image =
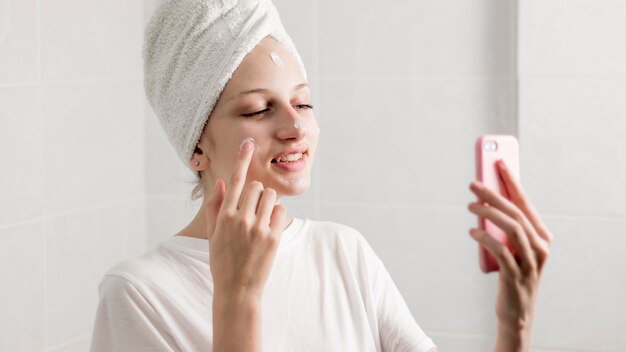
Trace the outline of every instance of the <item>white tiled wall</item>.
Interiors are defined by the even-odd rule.
[[[540,291],[535,328],[535,344],[548,348],[587,351],[626,351],[626,307],[623,303],[626,287],[626,158],[626,44],[622,37],[626,29],[626,2],[618,0],[597,1],[585,0],[520,0],[519,17],[519,133],[523,163],[528,166],[522,169],[523,182],[537,207],[542,210],[556,237]]]
[[[483,351],[492,349],[496,323],[494,309],[497,277],[479,272],[476,245],[466,231],[476,223],[465,207],[474,198],[466,187],[473,178],[473,140],[483,133],[514,133],[521,139],[522,184],[556,237],[539,296],[533,343],[535,352],[578,351],[622,351],[626,345],[626,311],[622,302],[626,286],[626,174],[626,46],[620,35],[626,30],[626,3],[620,0],[512,0],[438,1],[414,0],[273,0],[303,59],[313,88],[313,102],[321,131],[311,190],[300,197],[283,201],[293,216],[341,222],[360,229],[385,263],[420,325],[443,351]],[[141,52],[143,26],[161,0],[87,2],[76,0],[0,0],[0,163],[2,167],[0,207],[0,351],[87,351],[101,274],[120,259],[135,256],[184,227],[196,213],[199,203],[190,201],[192,174],[181,164],[145,99],[142,85]]]
[[[97,285],[104,272],[112,265],[125,257],[137,255],[145,250],[145,175],[142,71],[140,51],[143,33],[143,5],[141,1],[114,0],[94,2],[59,0],[0,0],[0,163],[1,167],[0,204],[0,351],[84,351],[88,348],[97,299]]]

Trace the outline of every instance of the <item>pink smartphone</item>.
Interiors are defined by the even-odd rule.
[[[476,179],[481,182],[488,188],[500,194],[507,199],[511,199],[500,176],[496,163],[499,159],[503,159],[508,169],[517,180],[519,180],[519,147],[517,139],[513,136],[509,135],[484,135],[477,138],[475,144],[475,153]],[[505,232],[489,220],[479,217],[478,222],[478,228],[484,230],[497,240],[504,244],[514,253],[516,253]],[[485,273],[499,271],[499,266],[497,260],[481,245],[479,245],[479,262],[481,270]]]

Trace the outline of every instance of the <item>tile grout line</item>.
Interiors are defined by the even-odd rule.
[[[496,335],[487,335],[479,334],[464,332],[452,332],[440,330],[432,330],[424,328],[429,331],[428,335],[437,335],[441,337],[461,337],[478,339],[482,339],[486,340],[495,339]]]
[[[87,334],[81,335],[77,337],[70,339],[51,347],[47,348],[47,351],[52,352],[57,349],[69,346],[74,343],[78,342],[82,340],[89,339],[91,336],[91,332]]]
[[[46,81],[43,80],[42,73],[40,72],[38,80],[32,81],[26,81],[0,84],[0,88],[7,88],[40,86],[52,86],[76,84],[95,83],[109,83],[135,81],[143,81],[143,76],[120,76],[102,77],[98,76],[70,79],[66,79]],[[38,50],[38,56],[41,56],[41,47]],[[40,71],[43,71],[42,65],[40,65]]]
[[[516,77],[509,75],[448,75],[450,76],[442,75],[417,75],[413,74],[399,75],[392,75],[394,74],[386,75],[382,74],[378,75],[372,74],[368,75],[364,74],[347,74],[343,75],[339,74],[333,74],[325,75],[321,74],[319,79],[324,81],[329,80],[372,80],[395,81],[428,80],[426,81],[447,81],[452,80],[456,81],[460,80],[473,81],[479,80],[490,81],[503,81],[516,79]]]
[[[423,329],[428,332],[428,336],[432,338],[434,343],[437,344],[437,341],[432,337],[451,338],[461,338],[478,340],[482,340],[488,342],[495,342],[496,335],[488,335],[478,334],[463,332],[451,332],[440,330],[432,330],[425,328]],[[540,349],[541,351],[552,352],[583,352],[583,350],[578,350],[558,348],[546,347],[539,345],[531,344],[531,349]]]
[[[478,80],[489,81],[496,81],[516,80],[520,79],[514,75],[451,75],[447,76],[443,75],[417,75],[413,74],[401,75],[373,75],[351,74],[342,75],[340,74],[331,74],[327,75],[320,75],[320,79],[325,81],[332,80],[375,80],[398,81],[422,80],[427,81],[474,81]],[[524,81],[596,81],[619,82],[626,81],[626,75],[592,75],[572,74],[550,75],[533,74],[529,75],[524,75]]]
[[[391,207],[400,208],[411,210],[442,210],[461,211],[466,209],[465,205],[459,205],[450,203],[446,204],[420,203],[386,202],[379,201],[375,202],[366,201],[366,202],[346,200],[320,200],[320,206],[356,206],[378,208],[387,208]],[[543,212],[543,217],[579,220],[584,220],[588,219],[595,220],[626,220],[626,213],[622,214],[618,213],[609,215],[603,214],[553,212]],[[146,197],[158,200],[177,200],[181,201],[186,199],[176,195],[164,194],[151,194]],[[316,200],[300,200],[294,199],[293,202],[305,205],[315,205]]]
[[[320,92],[321,88],[321,76],[319,60],[320,62],[319,43],[319,0],[314,0],[315,7],[314,8],[314,39],[313,41],[314,45],[315,61],[317,77],[317,87],[318,95],[317,99],[321,107],[322,101]],[[321,172],[322,166],[320,162],[322,158],[316,157],[317,165],[316,171],[314,176],[318,187],[316,187],[314,199],[314,214],[317,219],[321,219],[322,210],[321,187]],[[318,135],[317,145],[319,145],[319,133]],[[318,121],[318,126],[321,132],[321,128]],[[319,149],[316,145],[316,149],[319,150]]]
[[[143,183],[142,191],[140,197],[140,210],[142,218],[141,221],[143,239],[141,251],[143,252],[148,246],[148,213],[147,215],[148,208],[147,204],[148,198],[148,184],[147,180],[148,174],[148,164],[146,155],[147,145],[147,135],[146,131],[148,124],[146,101],[145,94],[142,94],[144,101],[142,104],[142,123],[143,141],[142,145],[143,175],[142,179]],[[148,13],[146,1],[142,1],[142,14],[143,26],[145,27],[148,21],[151,17],[153,13]],[[145,82],[145,73],[142,68],[141,76],[142,82]]]
[[[141,201],[141,195],[134,196],[120,199],[122,200],[101,203],[57,212],[39,216],[39,217],[30,218],[27,220],[0,225],[0,231],[20,226],[27,225],[67,216],[109,208],[127,204],[138,201]]]
[[[43,312],[44,334],[44,349],[48,348],[50,339],[49,336],[49,323],[48,319],[49,313],[48,290],[48,268],[47,264],[48,254],[48,238],[46,224],[44,214],[46,195],[45,188],[46,172],[45,167],[41,167],[41,176],[40,192],[41,196],[40,211],[41,216],[40,225],[40,230],[42,234],[43,242]],[[41,150],[39,154],[40,161],[39,165],[44,165],[44,144],[45,140],[44,135],[43,102],[43,85],[42,87],[43,76],[42,21],[41,0],[35,1],[36,11],[37,61],[37,74],[38,114],[40,130],[40,142]]]

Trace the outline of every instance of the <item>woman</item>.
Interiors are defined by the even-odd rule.
[[[310,103],[310,92],[302,62],[269,1],[211,2],[196,0],[168,1],[159,8],[148,26],[145,51],[146,89],[149,100],[180,157],[198,176],[198,186],[205,198],[195,218],[183,230],[140,257],[123,262],[110,269],[100,284],[100,299],[93,336],[92,351],[435,351],[437,347],[416,323],[380,259],[357,230],[336,223],[290,218],[279,199],[300,194],[308,190],[319,130]],[[496,351],[529,351],[534,306],[541,269],[547,257],[551,236],[518,184],[502,167],[501,174],[514,202],[510,202],[473,182],[470,189],[487,205],[473,204],[469,210],[498,224],[510,235],[520,259],[483,232],[472,229],[470,234],[497,258],[501,269],[496,311],[499,323]]]

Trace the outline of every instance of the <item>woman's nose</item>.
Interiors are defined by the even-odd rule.
[[[298,140],[304,138],[307,132],[307,126],[305,122],[300,118],[299,113],[294,107],[290,106],[286,108],[282,115],[281,124],[278,134],[279,138],[284,139],[294,138]]]

